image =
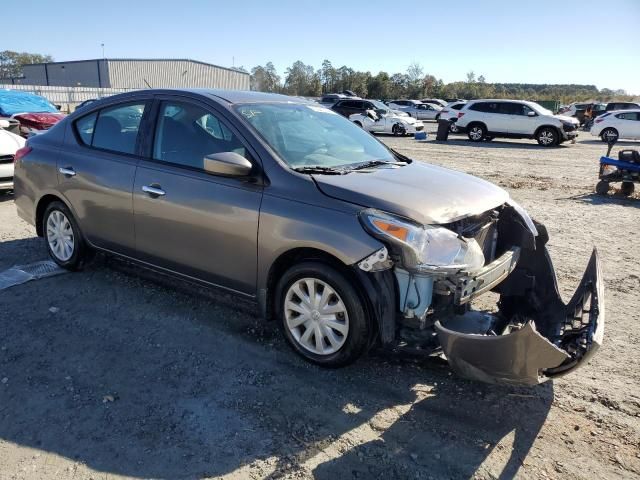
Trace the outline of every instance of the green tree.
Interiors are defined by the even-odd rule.
[[[272,62],[268,62],[265,66],[257,66],[252,69],[250,78],[251,84],[251,90],[254,90],[266,92],[278,92],[282,89],[280,83],[281,79],[276,70]]]
[[[53,61],[53,57],[50,55],[46,55],[24,52],[17,52],[8,50],[0,51],[0,78],[18,78],[23,76],[23,66],[28,64],[49,62]]]

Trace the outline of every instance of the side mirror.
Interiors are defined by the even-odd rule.
[[[234,152],[221,152],[219,153],[211,154],[204,157],[204,170],[208,173],[214,175],[230,177],[241,177],[249,175],[253,165],[244,157]]]
[[[528,111],[527,114],[528,117],[535,117],[536,115],[537,114],[533,111]]]

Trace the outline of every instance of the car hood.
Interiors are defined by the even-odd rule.
[[[0,130],[0,155],[14,155],[17,150],[21,148],[25,145],[25,139],[19,136],[5,130]]]
[[[312,175],[321,192],[331,197],[365,207],[377,209],[403,216],[421,224],[446,224],[468,216],[479,214],[503,204],[509,199],[508,193],[495,185],[473,176],[422,162],[415,161],[403,167],[377,167],[372,169],[352,172],[344,175]]]
[[[554,119],[555,118],[564,122],[566,122],[575,124],[579,124],[579,121],[574,117],[572,117],[564,115],[554,115]]]
[[[404,116],[396,114],[391,115],[387,114],[384,118],[401,121],[412,125],[418,123],[418,120],[408,115]]]
[[[21,113],[12,116],[21,122],[23,121],[34,124],[47,125],[52,125],[58,122],[63,119],[67,115],[60,113]]]

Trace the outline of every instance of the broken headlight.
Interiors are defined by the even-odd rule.
[[[485,259],[481,248],[475,240],[463,237],[446,228],[436,226],[416,224],[403,218],[373,209],[368,209],[361,211],[359,217],[366,231],[391,247],[392,251],[399,253],[402,257],[402,264],[406,269],[434,273],[450,273],[460,271],[475,271],[484,267]]]

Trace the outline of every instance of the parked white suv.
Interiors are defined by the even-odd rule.
[[[596,118],[590,131],[591,135],[599,137],[605,142],[612,140],[616,140],[620,138],[631,139],[640,139],[640,109],[634,110],[625,110],[608,112]]]
[[[490,99],[470,101],[462,108],[458,114],[457,126],[459,130],[467,132],[469,139],[476,142],[492,139],[496,137],[517,138],[529,138],[536,139],[541,146],[554,146],[577,137],[579,124],[577,119],[555,114],[534,102],[515,100]]]

